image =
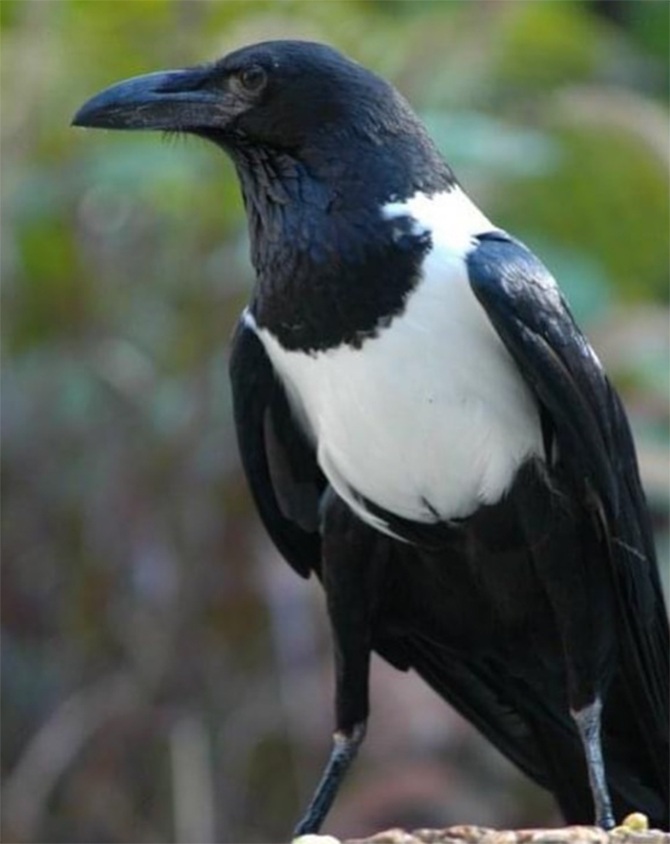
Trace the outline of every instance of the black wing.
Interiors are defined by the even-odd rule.
[[[230,369],[236,429],[243,466],[261,519],[278,549],[294,569],[304,577],[319,569],[321,549],[319,530],[319,504],[326,482],[317,465],[314,450],[294,418],[284,390],[257,335],[241,320],[234,335],[231,352]]]
[[[629,707],[627,717],[632,715],[663,790],[667,789],[668,724],[668,625],[645,498],[641,486],[633,440],[621,402],[542,264],[521,244],[498,232],[480,237],[478,247],[468,256],[468,270],[472,289],[537,400],[542,415],[575,496],[592,515],[596,532],[603,537],[613,578],[619,624],[619,672],[615,681],[624,689]]]

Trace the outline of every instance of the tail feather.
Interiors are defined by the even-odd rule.
[[[552,793],[568,823],[592,824],[594,812],[582,747],[563,695],[547,683],[543,695],[493,661],[467,658],[421,636],[408,636],[391,648],[391,661],[402,666],[410,666],[443,698],[468,720],[504,755],[535,782]],[[609,785],[617,819],[621,819],[633,811],[641,811],[648,816],[652,825],[667,828],[667,802],[662,788],[639,773],[645,769],[646,748],[631,742],[632,736],[612,733],[612,718],[605,722],[603,739]],[[636,723],[636,719],[627,716],[624,723]],[[380,653],[386,657],[385,648],[379,647]]]

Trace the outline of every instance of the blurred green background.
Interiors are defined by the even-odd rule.
[[[328,41],[394,81],[421,113],[468,191],[495,221],[526,241],[554,271],[630,408],[665,572],[668,564],[668,2],[552,2],[379,0],[339,2],[208,2],[204,0],[2,0],[2,17],[3,545],[2,730],[3,840],[15,842],[284,841],[328,753],[332,705],[331,655],[320,590],[297,579],[269,545],[248,498],[231,427],[226,351],[231,329],[252,285],[242,207],[232,168],[219,151],[199,141],[73,130],[68,120],[85,98],[124,76],[209,60],[247,42],[294,37]],[[417,681],[376,661],[373,672],[373,714],[368,742],[327,827],[337,835],[362,835],[390,825],[425,826],[471,821],[509,826],[557,822],[553,806]]]

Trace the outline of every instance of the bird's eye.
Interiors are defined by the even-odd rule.
[[[240,71],[238,78],[240,85],[248,92],[255,93],[261,90],[267,82],[267,75],[264,69],[258,65],[253,65]]]

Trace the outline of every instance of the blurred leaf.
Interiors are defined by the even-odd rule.
[[[649,155],[640,141],[623,132],[610,129],[605,137],[596,127],[559,129],[554,137],[563,150],[557,165],[540,176],[516,182],[496,198],[498,217],[507,228],[550,237],[562,248],[567,247],[591,256],[599,262],[612,284],[630,300],[652,296],[663,300],[667,297],[668,273],[668,235],[670,220],[670,209],[666,175],[662,163]]]
[[[670,58],[670,40],[668,36],[670,29],[670,4],[664,0],[648,0],[648,2],[630,2],[626,4],[627,19],[630,30],[634,37],[644,49],[657,56],[661,59],[666,67]]]
[[[496,38],[497,62],[497,84],[508,86],[512,91],[525,90],[545,91],[554,87],[586,79],[593,71],[598,57],[598,43],[595,30],[596,23],[581,4],[572,0],[562,0],[562,2],[513,2],[504,5],[504,13],[501,17],[501,26]]]
[[[484,167],[489,172],[489,176],[501,174],[508,178],[538,177],[557,167],[561,148],[548,133],[534,128],[515,125],[482,113],[451,110],[449,112],[435,111],[424,111],[421,115],[438,146],[454,168],[459,172],[459,165],[481,171]]]

